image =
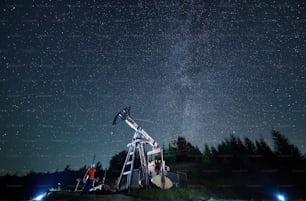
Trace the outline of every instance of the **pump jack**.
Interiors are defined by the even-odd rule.
[[[117,190],[130,190],[132,181],[135,156],[136,149],[138,151],[141,165],[140,170],[140,179],[143,183],[147,190],[150,186],[150,177],[152,183],[159,187],[163,189],[167,189],[172,187],[172,183],[170,179],[166,177],[166,168],[165,163],[163,159],[163,150],[160,148],[158,148],[158,143],[142,128],[130,117],[130,106],[120,111],[115,117],[112,124],[114,125],[118,123],[118,119],[125,121],[135,132],[133,137],[131,143],[127,144],[128,150],[124,164],[119,178],[117,182]],[[149,163],[148,158],[154,154],[158,154],[159,152],[161,156],[160,168],[157,171],[157,175],[152,175],[152,173],[149,169],[149,165],[153,163]],[[145,150],[145,144],[151,145],[152,150],[146,153]]]

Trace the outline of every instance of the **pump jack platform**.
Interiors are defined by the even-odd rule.
[[[163,189],[167,189],[172,187],[172,183],[170,179],[166,177],[167,172],[165,172],[169,170],[169,166],[167,168],[163,159],[163,150],[158,147],[158,143],[142,128],[130,117],[130,106],[120,111],[115,117],[112,124],[114,125],[117,124],[119,119],[124,121],[135,131],[132,139],[131,143],[127,144],[128,150],[124,164],[119,178],[117,182],[117,191],[126,190],[130,190],[132,182],[134,166],[135,156],[137,150],[139,155],[141,165],[140,170],[140,182],[146,189],[150,188],[150,181],[158,187]],[[160,162],[155,167],[154,161],[148,161],[149,158],[155,154],[160,154],[161,158]],[[152,150],[147,152],[145,150],[145,145],[147,144],[151,146]]]

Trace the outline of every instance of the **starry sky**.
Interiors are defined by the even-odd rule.
[[[135,0],[101,1],[97,0],[79,1],[56,1],[50,0],[34,1],[11,1],[5,0],[0,3],[0,149],[0,175],[8,173],[26,174],[31,170],[43,172],[61,170],[68,164],[74,169],[90,164],[94,153],[105,169],[114,154],[126,149],[126,144],[131,141],[134,131],[124,123],[112,126],[113,117],[124,107],[131,106],[131,116],[140,125],[161,145],[167,144],[181,135],[202,150],[205,144],[216,145],[231,134],[241,137],[247,136],[252,139],[263,138],[271,143],[271,130],[275,129],[286,135],[302,152],[306,153],[306,126],[305,122],[306,104],[306,14],[304,1],[234,0],[203,1],[197,0]]]

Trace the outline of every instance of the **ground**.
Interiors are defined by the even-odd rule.
[[[143,201],[143,200],[135,198],[136,197],[129,196],[122,194],[116,194],[96,195],[90,194],[92,195],[83,196],[78,192],[55,192],[51,194],[51,195],[47,197],[45,201]]]
[[[70,192],[55,192],[46,199],[45,201],[151,201],[156,200],[171,201],[219,201],[227,201],[229,200],[221,199],[222,200],[211,198],[206,198],[202,196],[198,195],[188,196],[188,199],[186,196],[178,197],[177,195],[169,196],[169,194],[165,197],[161,197],[160,194],[156,194],[155,198],[150,197],[150,199],[137,197],[124,194],[115,193],[111,194],[101,195],[95,195],[81,196],[80,193]],[[244,200],[240,200],[238,201],[242,201]]]

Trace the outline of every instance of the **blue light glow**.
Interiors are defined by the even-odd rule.
[[[279,194],[278,193],[277,197],[279,201],[285,201],[285,197],[283,195]]]
[[[46,193],[42,193],[44,194],[41,194],[37,196],[34,198],[33,197],[33,201],[41,201],[46,195]]]

